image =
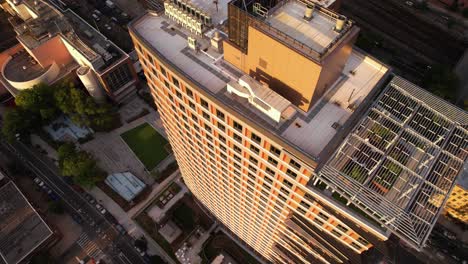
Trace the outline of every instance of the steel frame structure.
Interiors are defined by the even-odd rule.
[[[342,144],[317,175],[323,181],[336,191],[345,197],[395,234],[418,249],[423,247],[455,183],[457,177],[461,172],[468,156],[468,113],[452,105],[399,77],[395,77],[388,85]]]

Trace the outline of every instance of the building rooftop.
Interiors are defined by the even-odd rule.
[[[23,82],[34,79],[44,74],[51,66],[44,68],[33,58],[24,50],[20,52],[15,54],[9,62],[5,64],[4,72],[6,79],[15,82]]]
[[[265,22],[296,40],[306,45],[316,51],[321,52],[332,43],[338,39],[340,35],[340,33],[334,30],[336,23],[336,18],[331,16],[326,13],[316,10],[313,13],[313,18],[309,20],[304,19],[304,15],[306,11],[306,5],[300,2],[294,1],[282,1],[277,8],[273,8],[265,20]]]
[[[57,35],[59,35],[77,50],[84,58],[90,62],[95,70],[99,72],[104,71],[111,66],[117,61],[126,55],[122,50],[71,10],[67,9],[62,13],[54,7],[42,0],[37,1],[33,0],[24,0],[19,3],[24,5],[35,14],[32,18],[20,23],[11,21],[15,24],[15,30],[18,34],[18,38],[27,48],[34,49]]]
[[[182,72],[185,76],[207,92],[241,115],[262,126],[267,130],[274,133],[279,137],[288,142],[306,155],[318,160],[330,141],[348,126],[347,121],[360,106],[370,102],[365,99],[384,78],[388,72],[388,68],[377,61],[354,50],[340,78],[325,96],[306,113],[293,106],[296,110],[288,116],[283,115],[280,122],[276,122],[256,108],[245,99],[230,93],[226,89],[229,82],[238,82],[243,75],[238,69],[223,60],[223,55],[216,52],[210,45],[206,36],[211,36],[212,31],[207,32],[204,36],[193,36],[197,41],[200,47],[198,52],[188,47],[187,37],[191,34],[185,29],[180,27],[164,15],[149,13],[132,22],[130,29],[144,41],[151,49],[160,54],[171,64]]]
[[[449,194],[467,161],[468,155],[468,113],[454,106],[407,81],[399,77],[395,77],[384,90],[351,132],[327,164],[319,173],[320,178],[384,226],[417,247],[423,246],[430,233]]]
[[[0,255],[6,264],[15,264],[19,263],[33,251],[49,238],[53,233],[52,231],[30,204],[14,183],[10,182],[0,188]]]
[[[138,178],[130,172],[123,172],[121,173],[115,173],[110,175],[106,178],[105,183],[115,191],[123,198],[127,201],[133,200],[145,187],[145,183]]]

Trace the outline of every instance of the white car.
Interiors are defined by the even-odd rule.
[[[101,214],[105,214],[107,212],[106,209],[102,208],[100,211]]]

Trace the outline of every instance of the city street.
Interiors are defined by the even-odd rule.
[[[10,144],[0,140],[0,148],[5,152],[17,157],[22,160],[25,166],[29,168],[34,176],[39,178],[54,192],[59,196],[64,203],[68,212],[71,214],[75,221],[81,224],[83,232],[78,240],[69,252],[75,252],[84,251],[84,254],[73,255],[80,258],[91,257],[101,258],[108,263],[123,263],[125,264],[134,263],[138,264],[147,263],[133,247],[133,240],[127,235],[120,234],[114,225],[115,220],[108,214],[104,215],[97,211],[95,207],[90,204],[59,175],[58,169],[51,161],[41,158],[40,154],[36,153],[21,142],[17,142]]]

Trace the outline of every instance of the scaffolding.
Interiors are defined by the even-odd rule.
[[[383,226],[393,231],[396,235],[418,248],[423,247],[455,183],[456,178],[461,172],[468,156],[468,113],[440,99],[399,77],[395,77],[389,84],[331,158],[318,174],[319,178],[378,221]]]

